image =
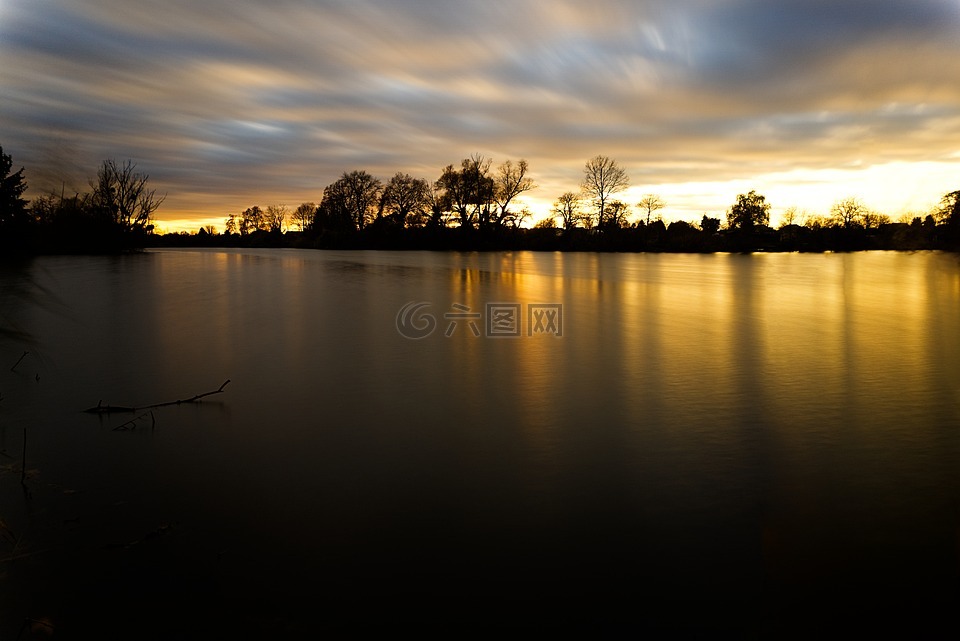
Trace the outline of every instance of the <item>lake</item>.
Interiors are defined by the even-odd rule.
[[[286,250],[160,250],[115,257],[43,257],[0,272],[0,639],[54,630],[57,638],[263,638],[376,629],[448,633],[581,630],[595,636],[641,633],[780,638],[846,627],[921,631],[937,622],[953,626],[960,586],[960,257],[942,252],[738,255],[324,251]],[[82,412],[98,404],[140,408],[110,415]],[[149,407],[222,389],[191,403]]]

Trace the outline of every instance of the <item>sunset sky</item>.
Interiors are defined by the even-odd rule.
[[[26,172],[31,197],[50,191],[84,192],[102,159],[132,159],[167,199],[156,215],[161,230],[174,231],[210,223],[222,230],[224,217],[253,205],[319,203],[323,188],[345,171],[364,169],[385,181],[398,170],[435,181],[444,166],[479,152],[497,162],[526,158],[539,188],[526,200],[539,219],[562,192],[578,189],[586,159],[602,153],[624,166],[633,186],[619,197],[633,205],[647,192],[665,199],[664,219],[696,221],[705,213],[721,219],[738,194],[755,188],[773,204],[773,222],[787,206],[825,215],[834,201],[853,196],[896,220],[907,212],[925,213],[946,192],[960,189],[960,0],[721,0],[573,1],[315,0],[0,0],[0,144]]]

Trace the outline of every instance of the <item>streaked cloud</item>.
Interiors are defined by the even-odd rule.
[[[434,179],[445,165],[479,151],[498,160],[528,158],[541,188],[533,195],[542,206],[578,185],[584,161],[598,152],[618,159],[632,176],[633,194],[656,190],[671,195],[665,216],[692,219],[694,213],[726,208],[741,184],[765,184],[775,205],[801,205],[775,198],[840,199],[852,185],[868,190],[867,176],[902,175],[901,195],[920,182],[945,191],[960,165],[960,4],[953,0],[724,0],[551,2],[309,1],[0,0],[0,145],[25,167],[33,189],[82,188],[102,158],[132,158],[169,197],[159,218],[222,216],[250,204],[318,200],[324,186],[346,170],[362,168],[385,178],[399,170]],[[898,208],[918,207],[921,196],[896,202]],[[896,185],[886,184],[881,199],[891,203]]]

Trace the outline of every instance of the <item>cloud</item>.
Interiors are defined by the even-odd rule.
[[[65,172],[93,171],[102,158],[133,158],[169,196],[165,208],[232,209],[262,199],[313,200],[342,172],[360,167],[385,178],[399,170],[434,179],[442,167],[478,151],[499,160],[527,157],[541,185],[539,198],[549,200],[577,186],[584,161],[599,152],[616,158],[642,183],[651,185],[732,180],[761,174],[923,160],[955,162],[960,143],[960,54],[960,5],[953,1],[803,0],[689,0],[677,2],[553,2],[331,1],[287,0],[266,4],[249,0],[172,1],[126,0],[7,0],[0,10],[0,144],[24,166],[35,190],[59,185]]]

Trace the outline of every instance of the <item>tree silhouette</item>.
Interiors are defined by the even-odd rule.
[[[444,211],[451,212],[457,219],[461,228],[465,228],[471,226],[470,212],[468,204],[467,190],[462,172],[450,164],[444,168],[439,179],[435,183],[439,206]]]
[[[866,208],[865,207],[860,217],[863,226],[866,230],[877,229],[883,225],[891,223],[889,215],[877,213]]]
[[[484,228],[490,220],[491,205],[493,201],[495,188],[494,179],[488,174],[491,162],[480,154],[475,154],[469,158],[462,160],[460,169],[454,169],[453,165],[448,165],[444,170],[436,185],[442,196],[444,210],[453,212],[457,218],[461,228],[472,228],[475,223]]]
[[[288,212],[287,207],[282,204],[268,206],[264,216],[264,221],[266,230],[272,232],[283,232]]]
[[[960,190],[949,193],[943,196],[940,203],[939,212],[943,219],[946,227],[946,242],[951,248],[960,249]]]
[[[704,214],[701,221],[700,226],[701,229],[704,233],[711,234],[718,232],[720,225],[720,219],[716,218],[712,218]]]
[[[788,226],[796,224],[798,219],[798,215],[797,208],[793,206],[786,209],[782,215],[780,227],[782,228]]]
[[[625,203],[619,200],[612,200],[606,206],[600,228],[603,229],[619,229],[624,227],[627,223],[626,218],[629,213],[629,206]]]
[[[380,208],[386,216],[402,227],[409,223],[412,226],[420,226],[429,206],[430,186],[426,180],[414,178],[408,174],[397,172],[388,182],[383,190]]]
[[[580,206],[581,205],[579,196],[573,192],[565,192],[558,198],[553,207],[553,213],[562,220],[563,229],[568,231],[579,225],[583,218]]]
[[[303,232],[312,224],[317,208],[314,202],[306,202],[301,204],[293,211],[292,218],[293,223],[297,225],[300,231]]]
[[[835,223],[843,227],[848,228],[852,227],[860,223],[867,212],[867,209],[857,198],[849,197],[835,202],[831,208],[831,213]]]
[[[361,230],[374,219],[379,211],[379,205],[382,186],[382,182],[365,171],[357,170],[348,173],[346,171],[335,184],[338,197],[344,210],[350,217],[357,229]]]
[[[30,224],[30,217],[27,208],[27,201],[21,198],[27,187],[23,175],[24,168],[12,173],[12,157],[4,153],[0,146],[0,240],[4,245],[13,244],[26,232]]]
[[[945,224],[960,224],[960,191],[953,191],[943,196],[938,207],[938,213]]]
[[[733,230],[750,231],[756,226],[769,224],[769,218],[770,206],[766,201],[765,197],[752,190],[746,194],[739,194],[735,203],[731,207],[727,215],[728,227]]]
[[[498,209],[495,222],[498,226],[510,222],[517,223],[517,216],[509,212],[509,207],[514,198],[537,187],[536,183],[527,175],[528,169],[528,162],[522,158],[517,163],[507,160],[498,167],[494,180],[494,200]]]
[[[650,224],[653,212],[657,211],[665,207],[665,203],[657,194],[646,194],[637,204],[638,207],[646,212],[646,225]]]
[[[591,198],[596,207],[597,215],[597,225],[602,226],[607,203],[611,196],[624,190],[629,184],[628,174],[613,160],[605,156],[599,155],[587,161],[584,170],[584,177],[581,184],[581,189],[587,197]]]
[[[242,212],[239,224],[239,231],[241,235],[247,235],[257,231],[267,230],[266,217],[262,209],[258,206],[254,206],[246,209]]]
[[[357,229],[353,211],[349,206],[346,182],[342,177],[333,183],[324,188],[321,202],[316,211],[312,225],[313,233],[322,234],[329,231],[344,232]]]
[[[104,160],[98,170],[96,179],[92,184],[92,203],[95,210],[119,227],[122,232],[145,231],[150,224],[153,213],[157,210],[164,200],[166,196],[157,196],[155,190],[148,188],[148,176],[136,170],[136,166],[130,159],[120,164],[113,160]]]

